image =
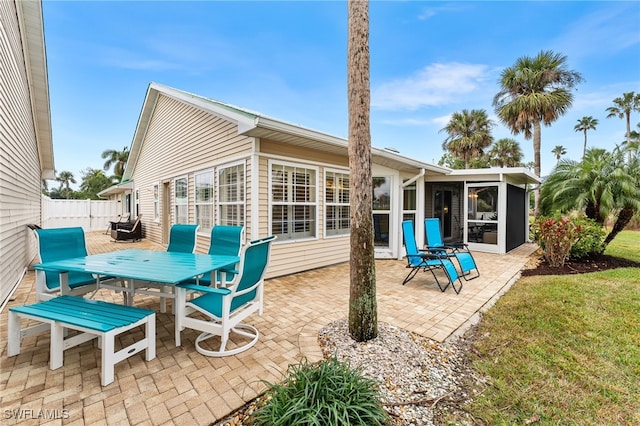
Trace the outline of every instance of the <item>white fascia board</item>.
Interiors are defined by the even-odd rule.
[[[25,52],[24,57],[26,64],[26,69],[34,124],[42,179],[55,179],[54,153],[53,148],[51,118],[45,41],[44,38],[42,5],[40,1],[17,1],[16,6],[22,42]]]

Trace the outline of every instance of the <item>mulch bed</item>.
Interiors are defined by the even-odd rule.
[[[611,269],[629,267],[636,267],[640,268],[640,263],[630,260],[625,259],[602,254],[581,260],[570,260],[566,261],[563,267],[552,267],[540,256],[537,260],[537,265],[533,265],[523,270],[521,276],[548,275],[557,275],[578,274],[602,271]]]

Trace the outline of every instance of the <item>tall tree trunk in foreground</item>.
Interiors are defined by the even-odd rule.
[[[348,0],[348,104],[349,116],[348,149],[350,172],[350,288],[349,311],[349,333],[353,339],[360,342],[372,339],[378,336],[377,317],[376,282],[373,233],[371,152],[370,119],[369,37],[368,0]]]

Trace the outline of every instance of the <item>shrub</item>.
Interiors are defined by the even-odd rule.
[[[311,364],[304,360],[298,364],[290,365],[284,380],[281,384],[268,384],[268,389],[262,405],[252,413],[248,424],[259,426],[266,425],[316,425],[320,426],[341,425],[387,425],[388,417],[381,404],[375,381],[364,377],[356,370],[332,357],[326,360]]]
[[[533,224],[533,228],[536,242],[540,245],[545,259],[551,267],[561,267],[569,257],[571,249],[580,236],[581,227],[576,225],[568,217],[563,217],[558,219],[550,217],[545,218],[541,217]]]
[[[580,227],[580,236],[578,240],[571,248],[570,253],[570,257],[573,259],[583,259],[594,255],[601,254],[605,248],[604,240],[606,236],[606,233],[602,226],[598,224],[593,220],[585,217],[573,219],[574,224]]]

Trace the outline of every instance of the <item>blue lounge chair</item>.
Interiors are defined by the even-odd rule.
[[[83,228],[79,227],[69,228],[51,228],[47,229],[33,228],[37,238],[39,258],[42,263],[87,256],[87,252]],[[61,294],[60,281],[60,273],[56,271],[46,271],[36,270],[36,301],[42,301],[51,299]],[[69,294],[78,296],[97,291],[99,280],[114,279],[110,277],[98,277],[88,273],[68,272]]]
[[[271,244],[277,237],[272,236],[263,239],[252,241],[243,247],[240,256],[240,265],[233,281],[227,287],[219,288],[190,284],[179,284],[178,287],[200,294],[191,300],[186,300],[184,291],[178,301],[181,305],[176,310],[176,345],[180,345],[180,334],[183,328],[191,328],[202,332],[196,339],[195,344],[197,351],[203,355],[218,357],[237,354],[250,348],[257,342],[260,332],[253,326],[241,322],[256,311],[261,316],[263,308],[263,298],[264,274],[269,262]],[[220,336],[219,350],[204,349],[201,343],[215,336]],[[233,344],[233,348],[227,348],[228,343]],[[203,314],[207,319],[202,319]]]
[[[456,242],[448,244],[444,244],[441,234],[439,218],[426,218],[424,221],[425,225],[426,241],[426,249],[433,253],[449,256],[456,259],[460,267],[462,277],[467,281],[476,278],[480,276],[479,270],[473,257],[466,244],[460,242]],[[472,274],[473,270],[476,273]]]
[[[414,232],[413,220],[403,221],[402,225],[407,261],[407,268],[411,269],[409,273],[403,282],[403,286],[417,275],[416,274],[421,271],[427,271],[431,272],[439,288],[443,293],[450,284],[458,295],[462,288],[462,283],[456,268],[446,255],[442,255],[426,250],[422,251],[417,248]],[[435,272],[437,270],[443,271],[447,282],[443,285]]]

